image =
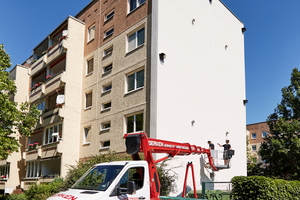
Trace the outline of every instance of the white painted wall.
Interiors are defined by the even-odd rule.
[[[151,96],[151,118],[150,137],[181,142],[187,142],[208,148],[207,140],[212,140],[215,145],[216,149],[222,150],[216,143],[225,144],[225,139],[229,139],[235,154],[232,160],[232,168],[217,172],[214,181],[229,181],[233,177],[239,175],[246,175],[246,139],[245,135],[246,125],[246,115],[243,100],[246,99],[245,94],[244,38],[242,31],[244,25],[218,0],[195,0],[184,1],[176,0],[167,0],[161,1],[153,0],[152,27],[152,37]],[[200,156],[193,157],[179,158],[172,162],[172,166],[180,164],[184,166],[176,171],[181,175],[178,184],[179,190],[182,190],[186,162],[193,160],[194,165],[200,165]],[[162,63],[157,55],[163,51],[166,55],[166,59]],[[200,184],[200,175],[204,176],[199,167],[196,170],[198,184]],[[195,121],[193,127],[191,121]]]

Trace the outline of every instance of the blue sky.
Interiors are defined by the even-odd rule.
[[[245,33],[245,54],[246,76],[246,95],[248,100],[247,109],[247,124],[262,122],[266,120],[267,116],[271,114],[276,106],[281,100],[281,91],[282,87],[289,85],[292,69],[300,66],[300,11],[300,0],[291,0],[287,1],[279,0],[222,0],[237,16],[244,24],[247,29]],[[0,12],[0,17],[2,20],[0,27],[0,44],[3,43],[7,52],[10,54],[13,66],[24,62],[31,54],[34,47],[38,44],[64,20],[70,15],[74,16],[92,0],[82,0],[78,1],[70,0],[54,0],[50,1],[32,0],[7,0],[1,1]]]

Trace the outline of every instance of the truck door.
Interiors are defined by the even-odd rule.
[[[149,185],[145,183],[145,168],[143,167],[130,167],[125,173],[120,180],[116,187],[117,187],[114,191],[114,195],[116,200],[143,200],[150,199]],[[135,193],[131,194],[128,194],[127,189],[127,185],[128,181],[133,181],[135,184]],[[119,192],[117,192],[117,188],[119,188]]]

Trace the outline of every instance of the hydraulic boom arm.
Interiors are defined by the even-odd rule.
[[[139,155],[138,157],[138,152],[144,152],[145,159],[148,163],[151,183],[150,192],[150,198],[158,198],[160,191],[160,185],[158,177],[156,170],[155,164],[162,161],[174,156],[178,155],[203,154],[207,154],[208,159],[211,167],[213,171],[218,171],[216,167],[212,164],[211,153],[209,149],[202,148],[198,146],[194,145],[190,145],[189,143],[181,143],[163,140],[157,139],[148,138],[146,133],[132,133],[128,134],[125,134],[127,153],[132,155],[133,160],[140,160]],[[152,153],[164,153],[169,154],[165,157],[154,161]]]

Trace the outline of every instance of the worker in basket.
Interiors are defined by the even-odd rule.
[[[217,144],[221,147],[224,147],[223,160],[224,158],[224,165],[227,165],[228,163],[228,159],[227,152],[230,148],[231,150],[231,145],[229,144],[229,140],[226,140],[226,144],[222,145],[221,146],[218,142]]]

